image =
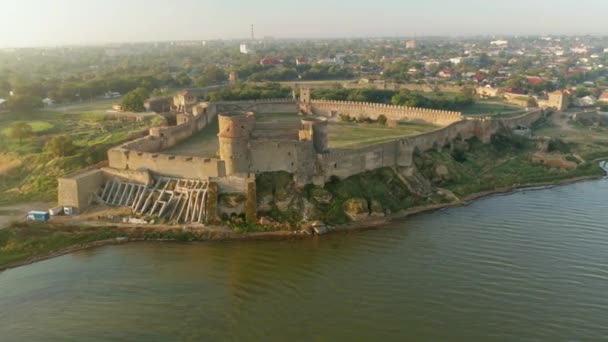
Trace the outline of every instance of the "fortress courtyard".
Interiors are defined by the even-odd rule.
[[[389,141],[408,136],[413,136],[440,128],[432,124],[420,122],[398,122],[392,126],[375,123],[368,123],[346,122],[337,119],[329,121],[329,148],[334,149],[346,149],[359,148]],[[218,156],[219,145],[217,136],[219,128],[217,119],[214,119],[211,123],[195,135],[165,151],[164,153],[177,155],[206,157],[210,158]],[[256,113],[256,124],[254,135],[290,138],[298,130],[302,116],[294,113]],[[298,139],[296,134],[293,138]]]

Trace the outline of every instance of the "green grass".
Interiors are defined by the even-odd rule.
[[[0,269],[5,266],[37,256],[49,254],[71,246],[109,239],[119,236],[118,232],[112,229],[84,228],[64,227],[60,229],[44,224],[14,224],[9,228],[0,230]]]
[[[524,108],[507,104],[503,104],[499,103],[478,101],[474,105],[466,107],[462,111],[463,115],[474,116],[512,116],[521,114],[525,114],[527,112]]]
[[[32,127],[32,131],[35,133],[42,133],[48,131],[49,131],[54,128],[54,126],[51,122],[45,121],[41,121],[37,120],[35,121],[14,121],[13,123],[19,122],[23,122],[27,124]],[[10,132],[10,127],[7,127],[2,129],[0,133],[6,136],[8,136]]]
[[[219,144],[217,135],[219,130],[219,125],[216,117],[211,123],[196,134],[184,141],[163,152],[178,155],[184,155],[204,157],[209,158],[214,157],[218,154]]]
[[[406,136],[411,136],[437,129],[439,127],[428,124],[420,123],[409,123],[403,122],[399,123],[397,127],[392,128],[385,125],[348,122],[332,122],[329,126],[329,142],[330,148],[358,148],[390,141]]]

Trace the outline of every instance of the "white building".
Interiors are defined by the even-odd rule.
[[[496,40],[491,42],[491,45],[499,46],[500,47],[504,47],[508,45],[508,41],[504,40]]]
[[[121,96],[120,92],[117,92],[109,91],[104,94],[104,98],[110,99],[111,98],[117,98]]]
[[[251,54],[255,52],[253,50],[249,48],[247,44],[240,44],[240,52],[244,54]]]
[[[454,65],[458,65],[462,63],[463,59],[462,57],[457,57],[455,58],[450,58],[450,63],[452,63]]]
[[[47,97],[48,98],[43,99],[42,101],[45,106],[53,106],[55,104],[55,100],[51,99]]]

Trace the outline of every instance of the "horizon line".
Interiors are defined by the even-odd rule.
[[[443,38],[454,39],[487,38],[514,38],[553,37],[560,38],[565,37],[569,38],[584,37],[608,38],[608,34],[590,33],[575,34],[571,33],[562,33],[540,34],[536,33],[518,34],[470,34],[440,35],[417,35],[413,36],[405,35],[358,36],[348,36],[288,37],[278,37],[269,35],[253,40],[253,42],[268,41],[303,41],[326,40],[364,40],[366,39],[407,40],[405,39],[418,40]],[[215,42],[220,41],[229,42],[238,41],[242,43],[252,42],[251,37],[231,38],[225,38],[176,39],[168,40],[146,40],[124,41],[86,42],[82,42],[46,44],[38,44],[11,46],[0,46],[0,50],[21,49],[49,48],[72,47],[96,47],[120,44],[142,44],[165,43],[188,42]]]

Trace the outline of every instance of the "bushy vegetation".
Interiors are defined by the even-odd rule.
[[[602,170],[596,163],[590,162],[579,164],[577,168],[572,170],[553,168],[532,161],[530,155],[537,151],[534,142],[523,137],[512,135],[498,134],[492,137],[491,144],[484,144],[475,138],[459,142],[459,152],[450,151],[444,148],[441,152],[435,150],[417,154],[414,159],[417,169],[437,186],[446,188],[454,192],[458,196],[466,196],[474,193],[519,185],[544,182],[551,182],[583,176],[599,176],[603,174]],[[441,175],[437,172],[438,166],[447,169],[447,174]],[[567,161],[568,154],[564,157]]]
[[[144,101],[148,98],[149,91],[142,87],[139,87],[126,94],[123,98],[121,102],[122,109],[126,111],[137,112],[142,112],[145,110],[144,105]]]
[[[210,93],[207,98],[211,101],[226,101],[249,100],[263,99],[282,98],[287,98],[291,96],[292,90],[291,88],[282,86],[278,83],[267,83],[263,85],[257,85],[241,83],[230,88]]]
[[[105,160],[107,149],[135,135],[140,134],[152,123],[140,122],[125,122],[117,118],[104,114],[68,114],[37,111],[33,112],[4,114],[0,116],[0,126],[8,127],[0,132],[0,154],[21,161],[0,175],[0,203],[28,200],[52,200],[56,199],[57,178]],[[31,127],[25,129],[27,134],[14,136],[12,128],[14,124],[20,127]]]
[[[389,212],[396,212],[418,204],[422,204],[426,201],[419,196],[410,192],[408,188],[395,173],[391,168],[382,168],[357,175],[341,180],[335,177],[322,188],[310,185],[306,189],[306,193],[308,200],[312,202],[320,212],[320,219],[326,222],[337,224],[346,223],[350,221],[345,211],[345,203],[349,200],[355,198],[363,199],[370,203],[373,201],[380,203],[383,209]],[[325,203],[317,200],[320,191],[325,191],[331,194],[332,200]]]

